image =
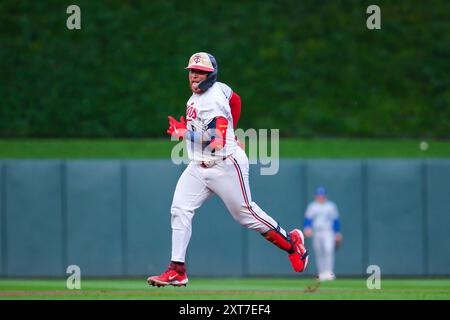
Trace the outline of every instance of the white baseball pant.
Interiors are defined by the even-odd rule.
[[[263,233],[278,227],[278,223],[252,201],[249,183],[249,163],[245,152],[240,148],[236,148],[235,152],[225,160],[218,163],[208,168],[203,167],[197,163],[191,162],[180,177],[176,187],[171,208],[172,242],[172,261],[185,262],[185,256],[192,232],[192,220],[197,209],[212,195],[216,194],[220,197],[235,220],[247,228]],[[286,232],[279,227],[281,233],[286,237]]]
[[[335,240],[334,230],[318,230],[313,232],[313,246],[315,254],[316,263],[317,269],[319,274],[324,273],[333,273],[334,267]]]

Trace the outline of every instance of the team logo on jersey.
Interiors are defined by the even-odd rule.
[[[187,107],[186,113],[187,119],[192,120],[196,119],[197,117],[197,112],[196,108],[192,106],[188,106],[188,109]]]

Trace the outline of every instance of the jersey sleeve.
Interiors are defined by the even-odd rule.
[[[305,213],[305,219],[313,219],[313,205],[311,204],[309,204]]]
[[[340,228],[339,213],[337,206],[333,203],[332,204],[332,213],[333,225],[333,229],[335,233],[339,233],[340,232]]]
[[[203,113],[203,118],[206,123],[213,121],[216,117],[223,117],[231,122],[232,118],[231,111],[229,104],[229,100],[233,92],[229,86],[225,84],[220,82],[216,82],[213,88],[214,90],[213,96],[209,98],[209,100],[202,102],[208,111]]]
[[[235,129],[239,120],[241,112],[241,100],[240,96],[233,92],[229,100],[229,103],[233,120],[233,128]]]
[[[336,204],[333,203],[332,206],[332,217],[334,220],[339,219],[339,212],[337,207]]]
[[[216,82],[219,84],[220,88],[225,96],[227,100],[230,100],[231,96],[232,98],[233,91],[229,86],[223,83],[219,82]]]
[[[235,129],[239,120],[241,112],[241,105],[242,107],[241,97],[235,92],[227,85],[223,83],[219,83],[221,89],[226,98],[229,102],[229,105],[233,121],[233,128]]]

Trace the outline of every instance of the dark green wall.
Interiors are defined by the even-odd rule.
[[[64,276],[67,266],[73,264],[79,265],[83,274],[89,276],[140,276],[157,273],[165,268],[170,258],[171,248],[170,205],[177,180],[185,166],[176,166],[167,160],[68,160],[8,160],[0,162],[0,246],[1,250],[0,276]],[[253,200],[287,229],[302,227],[304,211],[317,185],[326,185],[330,197],[339,207],[344,241],[336,256],[336,274],[341,275],[364,275],[369,264],[379,265],[383,275],[406,275],[413,276],[450,274],[450,259],[448,230],[450,225],[450,202],[447,194],[450,189],[450,160],[393,160],[325,159],[311,160],[281,159],[278,175],[260,176],[260,165],[252,165],[250,179]],[[294,276],[285,253],[270,244],[258,234],[239,226],[232,218],[219,198],[214,196],[197,211],[193,226],[193,234],[187,256],[189,274],[193,276]],[[312,251],[311,264],[305,275],[315,275],[316,269]]]
[[[219,80],[228,83],[243,99],[243,112],[239,125],[243,128],[279,128],[282,137],[369,137],[450,138],[450,75],[449,71],[450,35],[450,2],[446,0],[376,1],[381,9],[381,30],[367,30],[367,7],[374,2],[367,0],[326,1],[310,0],[186,1],[182,0],[100,1],[79,0],[75,3],[81,8],[81,30],[71,31],[66,28],[66,8],[74,2],[55,0],[26,1],[2,0],[0,6],[0,94],[2,98],[0,112],[0,137],[165,137],[168,115],[179,116],[184,113],[189,95],[185,67],[190,56],[195,52],[206,51],[215,55],[219,65]]]

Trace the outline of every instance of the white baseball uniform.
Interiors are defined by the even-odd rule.
[[[335,232],[333,228],[334,221],[339,218],[339,214],[337,206],[331,201],[328,200],[323,203],[316,201],[312,202],[309,204],[305,213],[305,218],[312,220],[313,242],[313,246],[316,257],[316,263],[319,275],[322,274],[328,274],[333,273],[334,267],[335,236]]]
[[[286,231],[279,227],[278,223],[252,201],[249,183],[249,163],[246,154],[236,143],[233,127],[233,121],[229,101],[233,91],[225,84],[216,81],[213,86],[201,94],[193,93],[187,103],[186,120],[188,132],[186,136],[188,155],[191,161],[179,179],[175,191],[171,208],[172,242],[172,261],[184,262],[187,249],[191,237],[192,227],[192,220],[196,210],[210,197],[215,193],[220,197],[235,220],[247,228],[263,233],[276,228],[283,236],[288,237]],[[224,149],[213,151],[205,146],[213,134],[208,129],[216,117],[223,117],[228,120],[228,127],[226,133],[226,142]]]

